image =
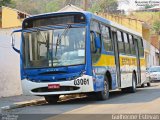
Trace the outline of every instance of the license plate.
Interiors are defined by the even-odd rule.
[[[48,84],[48,89],[59,89],[60,87],[60,85],[58,84]]]

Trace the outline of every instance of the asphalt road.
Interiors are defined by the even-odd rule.
[[[92,114],[101,114],[99,117],[102,117],[102,114],[152,114],[160,114],[160,83],[152,83],[151,87],[139,88],[137,88],[137,92],[135,93],[123,93],[119,91],[113,92],[110,93],[110,99],[105,101],[97,101],[87,98],[81,98],[58,103],[53,105],[48,104],[38,105],[21,108],[14,109],[7,112],[5,113],[10,114],[22,114],[24,115],[19,117],[27,118],[26,120],[30,119],[29,118],[29,113],[31,118],[34,116],[31,116],[36,114],[37,119],[50,119],[48,120],[55,118],[59,120],[62,118],[65,118],[65,120],[71,120],[71,118],[76,118],[72,116],[74,114],[78,116],[77,114],[85,115],[84,118],[91,116],[94,118],[96,117]],[[71,115],[67,118],[66,115]],[[58,114],[62,114],[64,115],[59,115]]]

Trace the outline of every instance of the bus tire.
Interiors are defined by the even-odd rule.
[[[150,81],[149,83],[148,81],[147,86],[150,87],[151,85]]]
[[[136,76],[133,72],[132,77],[132,86],[128,88],[128,91],[131,93],[135,93],[136,91]]]
[[[45,100],[50,104],[54,104],[58,102],[57,101],[59,100],[59,95],[55,95],[53,96],[44,96]]]
[[[145,84],[142,84],[141,87],[144,88],[145,86]]]
[[[109,78],[105,77],[104,84],[103,88],[104,86],[104,90],[96,93],[97,100],[105,100],[109,98],[109,84],[108,79]]]

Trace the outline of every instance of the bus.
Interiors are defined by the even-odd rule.
[[[144,54],[143,38],[140,34],[125,27],[91,13],[85,11],[83,12],[59,12],[42,14],[29,17],[24,20],[22,24],[22,29],[13,31],[12,35],[17,32],[21,32],[21,40],[20,49],[15,48],[15,40],[12,36],[12,46],[14,50],[20,54],[20,67],[22,86],[24,93],[31,93],[32,95],[43,96],[48,103],[56,103],[60,95],[83,94],[94,95],[99,100],[105,100],[109,98],[109,92],[111,91],[120,89],[124,92],[129,92],[133,93],[136,92],[136,87],[142,85],[146,79],[146,68]]]

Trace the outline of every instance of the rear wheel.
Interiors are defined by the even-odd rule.
[[[147,86],[150,87],[151,85],[150,81],[149,83],[148,81]]]
[[[141,87],[144,88],[145,86],[145,84],[142,84]]]
[[[109,98],[109,84],[107,76],[104,81],[104,83],[103,87],[104,87],[103,91],[97,92],[96,95],[97,99],[100,100],[105,100]]]
[[[133,72],[132,79],[132,86],[128,88],[128,91],[131,93],[135,93],[136,91],[136,76]]]
[[[57,103],[57,102],[59,99],[59,95],[55,95],[53,96],[44,96],[46,101],[50,104],[52,104]]]

